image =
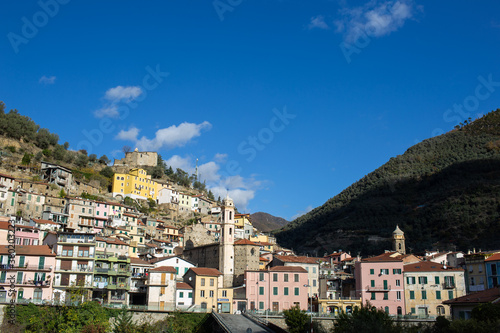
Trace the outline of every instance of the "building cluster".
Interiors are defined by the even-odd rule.
[[[7,175],[0,174],[0,302],[10,301],[55,304],[79,302],[83,299],[93,299],[109,306],[126,306],[154,310],[214,311],[228,313],[243,311],[259,311],[280,312],[296,305],[302,309],[334,315],[341,311],[348,312],[367,302],[395,316],[409,315],[423,317],[445,315],[467,318],[474,304],[466,296],[474,292],[485,293],[484,299],[495,297],[500,280],[500,251],[482,252],[431,252],[421,256],[406,253],[404,232],[397,227],[392,235],[393,249],[377,256],[366,258],[354,257],[341,250],[322,257],[299,256],[277,244],[274,237],[260,233],[252,226],[250,214],[236,214],[233,201],[227,196],[220,205],[199,195],[191,195],[177,191],[170,185],[154,181],[140,166],[157,160],[154,155],[134,151],[118,162],[120,169],[113,177],[113,197],[121,199],[128,197],[134,200],[149,199],[176,212],[198,212],[203,215],[196,223],[179,228],[168,222],[142,214],[133,207],[116,202],[89,200],[74,196],[60,197],[37,190],[38,183],[29,185]],[[72,182],[71,170],[62,170],[56,165],[46,165],[45,182],[63,187]],[[14,223],[16,252],[13,265],[9,260],[9,227]],[[15,293],[7,296],[12,273],[15,277]]]

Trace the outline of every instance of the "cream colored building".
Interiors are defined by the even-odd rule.
[[[405,308],[406,314],[416,315],[424,318],[428,316],[450,316],[450,309],[448,305],[443,304],[444,301],[463,296],[466,292],[464,273],[463,269],[451,267],[433,262],[426,261],[404,265],[405,303]]]
[[[157,309],[161,311],[165,311],[167,310],[171,311],[175,309],[176,283],[176,271],[174,267],[168,266],[161,266],[149,270],[148,283],[148,303],[149,309]]]
[[[216,311],[217,307],[217,298],[219,294],[219,288],[222,288],[223,278],[223,274],[218,270],[214,268],[198,267],[194,268],[190,268],[184,276],[184,281],[194,288],[193,303],[205,311],[208,312]]]

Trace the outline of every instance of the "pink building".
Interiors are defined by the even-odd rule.
[[[15,259],[13,266],[8,264],[9,255],[8,246],[0,246],[0,302],[5,302],[10,300],[8,292],[11,282],[8,278],[13,275],[15,278],[15,284],[16,294],[12,295],[18,303],[27,302],[31,302],[39,304],[52,299],[52,291],[53,293],[52,283],[54,275],[56,256],[47,245],[29,246],[17,245]]]
[[[15,227],[15,233],[16,239],[15,241],[16,245],[37,245],[41,244],[40,235],[40,230],[37,228],[32,226],[16,224]]]
[[[399,254],[396,252],[387,252],[378,256],[361,260],[355,263],[356,293],[357,297],[361,297],[363,304],[367,302],[376,307],[381,308],[391,315],[400,315],[404,314],[405,302],[403,273],[403,260],[398,258]]]
[[[95,205],[95,212],[94,217],[95,219],[94,232],[99,234],[102,233],[103,228],[107,225],[109,214],[110,207],[108,203],[102,202],[97,201]]]
[[[307,310],[308,306],[308,273],[304,268],[295,266],[275,266],[266,271],[245,271],[247,307],[250,310],[255,310],[262,311],[269,310],[275,312],[280,312],[297,305],[303,310]]]

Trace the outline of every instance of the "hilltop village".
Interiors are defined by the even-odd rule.
[[[10,302],[7,291],[11,284],[7,276],[15,274],[15,292],[11,297],[18,303],[53,304],[73,304],[92,299],[106,306],[158,311],[171,311],[237,313],[247,311],[277,313],[296,305],[303,309],[328,315],[349,312],[366,301],[394,316],[436,317],[441,315],[468,318],[473,307],[486,299],[499,299],[500,251],[484,252],[430,251],[422,255],[407,253],[404,233],[397,225],[391,236],[393,248],[377,256],[363,258],[341,250],[315,257],[297,255],[291,250],[279,246],[272,234],[262,233],[253,226],[250,214],[239,214],[230,196],[217,201],[202,193],[194,194],[170,182],[153,179],[144,168],[156,166],[158,155],[153,152],[135,151],[125,153],[125,158],[113,162],[114,175],[110,193],[102,193],[98,187],[76,180],[71,169],[60,165],[42,161],[40,165],[40,181],[35,181],[8,174],[0,174],[0,302]],[[163,214],[149,214],[138,209],[137,201],[161,207]],[[15,230],[15,252],[13,264],[9,260],[9,229],[12,224]],[[465,297],[470,292],[481,292],[484,296],[481,301]]]

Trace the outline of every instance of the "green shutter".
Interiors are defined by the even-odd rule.
[[[439,279],[440,281],[439,276],[435,276],[435,284],[439,284],[439,282],[440,284]]]
[[[21,284],[22,282],[23,276],[23,272],[18,272],[17,274],[17,278],[16,282],[17,284]]]
[[[25,263],[25,256],[20,256],[19,263],[19,267],[24,267]]]
[[[37,268],[42,269],[44,268],[45,261],[45,257],[41,256],[39,259],[39,267]]]
[[[374,269],[370,269],[370,274],[373,275],[374,273]]]
[[[427,284],[428,282],[428,280],[426,276],[424,276],[424,284]]]
[[[289,293],[288,287],[284,287],[284,295],[287,296],[288,296],[288,291]]]
[[[384,291],[385,290],[389,289],[388,288],[388,285],[387,280],[383,280]]]
[[[441,291],[436,291],[436,299],[439,300],[441,299]]]
[[[373,280],[371,280],[371,287],[375,287],[375,281]]]
[[[5,283],[6,275],[6,271],[2,271],[0,274],[0,283]]]
[[[410,291],[410,299],[415,299],[414,291]]]

